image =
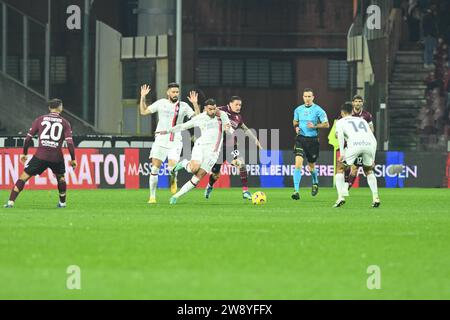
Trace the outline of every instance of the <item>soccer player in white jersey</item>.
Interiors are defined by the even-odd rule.
[[[338,120],[336,124],[336,135],[339,142],[339,146],[341,151],[337,166],[336,182],[336,186],[338,194],[338,199],[333,207],[340,207],[346,203],[344,197],[346,189],[344,172],[346,167],[353,165],[356,159],[361,156],[363,167],[367,180],[369,186],[372,192],[373,198],[372,207],[376,208],[380,206],[380,201],[378,193],[377,180],[373,172],[377,142],[375,137],[367,121],[359,117],[352,116],[353,105],[349,103],[345,103],[341,109],[341,113],[342,119]],[[346,141],[347,147],[343,149]]]
[[[208,99],[205,103],[204,112],[185,123],[169,129],[167,134],[189,129],[195,127],[199,127],[201,131],[201,136],[196,141],[192,151],[191,161],[183,160],[176,165],[173,171],[178,171],[184,168],[189,172],[193,174],[192,178],[181,188],[179,192],[170,198],[170,204],[176,204],[178,199],[196,187],[202,178],[209,173],[217,161],[222,147],[224,130],[231,134],[233,131],[230,120],[226,113],[218,110],[215,99]]]
[[[179,100],[180,89],[178,83],[169,83],[167,91],[167,98],[158,100],[149,106],[146,103],[146,97],[149,93],[151,89],[148,85],[141,86],[140,112],[142,116],[158,113],[158,122],[155,134],[156,137],[151,150],[150,157],[152,163],[151,170],[151,175],[149,180],[150,198],[148,203],[152,204],[156,204],[156,192],[158,181],[158,175],[162,163],[168,158],[168,168],[170,173],[179,160],[183,145],[182,141],[182,137],[180,133],[172,133],[168,135],[158,135],[157,132],[167,131],[171,128],[182,123],[185,117],[190,118],[200,113],[200,109],[198,105],[198,93],[191,91],[188,99],[194,107],[195,111],[186,103]],[[171,175],[170,180],[170,185],[172,194],[176,194],[177,188],[176,175]]]

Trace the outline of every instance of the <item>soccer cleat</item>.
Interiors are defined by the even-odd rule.
[[[372,203],[372,207],[374,208],[378,208],[381,204],[380,200],[378,199],[376,200]]]
[[[337,208],[341,207],[345,204],[345,200],[343,199],[338,199],[334,205],[333,204],[333,208]]]
[[[150,200],[149,198],[148,204],[156,204],[157,202],[155,197],[150,197]]]
[[[174,176],[176,172],[180,171],[180,170],[184,169],[183,164],[182,166],[182,162],[178,162],[175,166],[170,173],[170,174]]]
[[[177,180],[175,176],[171,174],[170,177],[170,191],[172,194],[176,194],[177,192]]]
[[[66,205],[68,204],[59,202],[57,206],[57,208],[65,208],[68,206]]]
[[[247,190],[248,191],[243,191],[243,199],[250,200],[252,199],[252,194]]]
[[[208,185],[205,190],[205,191],[204,195],[206,199],[209,199],[210,197],[211,192],[213,191],[213,187],[209,185]]]
[[[10,209],[14,207],[14,202],[10,201],[8,201],[8,203],[3,206],[3,208]]]
[[[171,197],[169,201],[170,206],[171,205],[173,205],[177,204],[177,199],[179,198],[175,197]]]
[[[312,196],[316,196],[317,195],[319,190],[319,186],[317,184],[313,184],[312,186],[312,190],[311,192]]]
[[[300,197],[299,192],[294,192],[291,197],[293,200],[300,200]]]

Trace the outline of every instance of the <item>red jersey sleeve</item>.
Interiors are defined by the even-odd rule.
[[[37,134],[39,130],[39,126],[40,118],[38,118],[33,121],[32,126],[29,130],[27,134],[26,138],[24,142],[23,150],[23,154],[26,155],[28,154],[28,150],[31,145],[32,141],[32,138]]]

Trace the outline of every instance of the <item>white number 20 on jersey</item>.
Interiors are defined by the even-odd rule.
[[[44,121],[40,124],[44,127],[44,129],[41,134],[40,137],[41,140],[46,140],[59,141],[61,138],[63,130],[63,127],[61,123],[57,123],[57,122],[52,123],[48,121]]]

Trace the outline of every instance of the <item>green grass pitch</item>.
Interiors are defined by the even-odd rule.
[[[315,199],[311,197],[309,188],[303,188],[301,201],[290,200],[291,189],[266,189],[268,204],[258,207],[242,199],[240,189],[215,190],[210,201],[204,199],[202,190],[193,191],[173,206],[168,206],[169,192],[165,190],[158,191],[158,205],[147,205],[147,190],[117,190],[68,191],[68,209],[56,209],[56,191],[23,191],[13,210],[0,209],[0,299],[450,299],[450,189],[380,189],[382,205],[379,209],[370,209],[371,197],[368,189],[353,190],[345,208],[331,209],[336,197],[335,190],[323,188]],[[81,268],[81,290],[66,289],[67,267],[75,264]],[[372,265],[379,266],[381,273],[381,290],[367,289],[368,268]],[[10,192],[1,190],[0,197],[5,203]]]

